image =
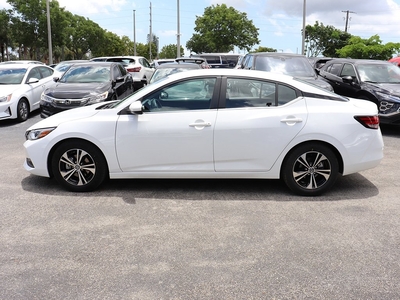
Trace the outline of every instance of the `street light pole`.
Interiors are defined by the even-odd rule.
[[[177,58],[179,58],[181,56],[180,51],[180,15],[179,0],[177,0]]]
[[[303,5],[303,21],[302,38],[302,53],[300,54],[305,55],[305,26],[306,20],[305,22],[306,18],[306,0],[304,0]]]
[[[52,65],[53,63],[52,45],[51,36],[51,28],[50,17],[49,0],[47,0],[46,3],[47,14],[47,18],[48,36],[48,48],[49,54],[49,65]]]
[[[136,38],[135,23],[135,10],[133,10],[133,34],[134,50],[134,56],[138,55],[137,54],[136,49]]]

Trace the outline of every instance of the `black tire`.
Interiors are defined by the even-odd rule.
[[[27,100],[25,99],[20,99],[17,105],[17,119],[19,122],[23,122],[27,120],[29,115],[29,104]]]
[[[304,196],[316,196],[325,192],[333,186],[339,174],[339,166],[338,159],[333,151],[328,147],[322,144],[316,143],[307,143],[299,146],[288,154],[283,163],[281,177],[289,188],[296,194]]]
[[[88,192],[94,190],[104,182],[108,175],[108,170],[107,163],[101,151],[95,146],[87,142],[79,140],[71,140],[63,143],[57,147],[52,156],[51,161],[51,169],[54,177],[65,189],[75,192]]]

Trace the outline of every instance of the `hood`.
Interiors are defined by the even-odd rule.
[[[20,84],[16,84],[14,85],[0,85],[0,96],[3,96],[14,93],[16,90],[21,88],[21,86]]]
[[[45,94],[51,97],[59,99],[79,99],[84,98],[90,95],[96,94],[100,94],[107,91],[111,88],[111,82],[93,83],[67,83],[57,82],[57,83],[45,91]]]
[[[364,82],[364,84],[368,85],[373,86],[386,91],[391,94],[399,96],[400,94],[400,83],[380,83]]]
[[[99,111],[95,109],[100,106],[104,105],[104,103],[98,103],[92,105],[75,108],[73,109],[73,113],[67,110],[53,115],[42,120],[31,126],[28,130],[41,128],[52,127],[57,127],[62,123],[76,120],[81,119],[86,119],[96,115]]]

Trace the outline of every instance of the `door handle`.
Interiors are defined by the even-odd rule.
[[[211,123],[210,122],[206,122],[198,123],[194,122],[196,123],[192,123],[188,125],[191,127],[210,127],[211,125]]]
[[[283,123],[287,123],[287,125],[294,125],[294,124],[303,122],[303,119],[301,118],[294,118],[296,117],[290,118],[291,117],[283,119],[280,121]]]

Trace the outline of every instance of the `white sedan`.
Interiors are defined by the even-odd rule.
[[[294,193],[309,196],[318,195],[330,189],[339,175],[347,175],[377,166],[383,157],[383,145],[376,105],[368,101],[345,98],[288,76],[258,71],[245,72],[232,69],[211,69],[177,73],[147,86],[124,100],[101,103],[57,114],[39,122],[28,129],[24,145],[26,152],[25,169],[33,174],[46,177],[53,177],[65,188],[72,191],[90,191],[96,189],[108,178],[247,178],[282,179]]]
[[[53,84],[53,80],[52,76],[54,71],[53,69],[44,65],[33,63],[9,63],[5,64],[0,64],[0,120],[5,119],[16,119],[21,122],[26,120],[32,111],[38,109],[41,95],[48,85]]]

